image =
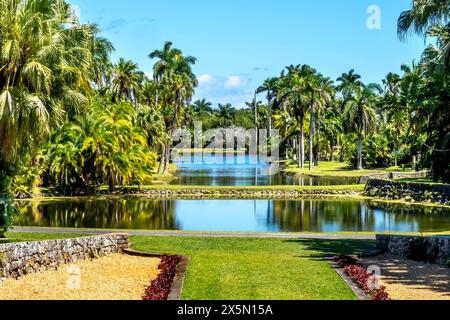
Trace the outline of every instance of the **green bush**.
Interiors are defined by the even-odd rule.
[[[0,198],[0,238],[4,238],[5,234],[8,230],[13,224],[13,218],[18,212],[17,208],[15,207],[10,199],[6,198]]]

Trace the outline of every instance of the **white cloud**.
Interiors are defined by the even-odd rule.
[[[204,74],[197,77],[199,84],[196,90],[196,94],[194,99],[200,99],[204,98],[212,102],[215,106],[219,103],[232,103],[235,108],[245,108],[245,101],[251,101],[253,89],[251,87],[250,79],[242,76],[219,76],[208,74]]]
[[[216,80],[212,75],[208,74],[203,74],[205,75],[198,76],[197,79],[199,83],[199,86],[203,86],[211,84],[215,82],[216,82]]]
[[[224,86],[229,89],[242,87],[246,85],[248,82],[248,80],[247,79],[240,76],[231,76],[227,78]]]

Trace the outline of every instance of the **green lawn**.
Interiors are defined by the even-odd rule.
[[[402,179],[397,179],[393,181],[400,182],[413,183],[417,183],[431,185],[445,185],[444,183],[440,183],[436,182],[431,179],[427,178],[406,178]]]
[[[301,239],[297,240],[281,239],[232,238],[162,237],[133,236],[131,240],[135,249],[149,252],[190,255],[191,259],[183,291],[183,299],[190,300],[266,300],[270,299],[289,300],[321,300],[325,299],[336,300],[347,300],[356,299],[353,293],[322,257],[342,253],[350,254],[361,252],[373,247],[375,241],[365,240],[317,240]]]
[[[356,170],[351,167],[348,163],[338,162],[320,162],[319,166],[314,167],[312,171],[309,171],[309,162],[305,162],[305,169],[298,168],[298,163],[293,161],[286,161],[285,163],[287,166],[284,172],[290,174],[308,174],[316,176],[333,177],[352,178],[356,178],[367,175],[376,174],[388,173],[393,172],[403,172],[403,169],[399,167],[394,167],[377,169],[371,170],[367,169],[363,170]],[[407,170],[408,173],[412,170]]]

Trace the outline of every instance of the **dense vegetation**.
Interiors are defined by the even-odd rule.
[[[402,40],[412,31],[437,40],[427,48],[419,62],[402,68],[403,74],[388,74],[381,85],[362,83],[360,76],[352,70],[333,81],[308,65],[292,65],[275,77],[269,79],[257,89],[257,93],[267,95],[267,102],[249,101],[247,109],[238,110],[227,104],[214,107],[205,100],[191,101],[198,83],[192,69],[197,59],[185,55],[168,41],[161,49],[150,53],[148,58],[154,60],[153,77],[149,80],[134,62],[123,59],[113,62],[110,57],[115,48],[108,40],[100,37],[98,26],[80,23],[66,0],[0,0],[0,148],[0,194],[30,195],[38,185],[52,186],[65,194],[95,193],[100,186],[107,186],[110,191],[128,184],[149,184],[153,173],[167,173],[172,143],[171,132],[182,127],[191,128],[194,121],[202,120],[204,128],[233,127],[279,129],[283,137],[283,153],[287,158],[296,160],[301,168],[308,162],[310,170],[322,160],[343,160],[353,164],[356,168],[401,165],[432,169],[435,180],[450,181],[450,129],[449,92],[450,48],[449,1],[435,0],[415,0],[410,10],[402,13],[399,19],[399,35]]]

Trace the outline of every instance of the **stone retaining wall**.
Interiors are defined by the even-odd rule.
[[[417,201],[420,202],[433,202],[445,204],[450,204],[450,185],[432,185],[416,183],[390,181],[374,179],[368,182],[365,188],[365,195],[370,196],[384,198],[390,200],[403,200],[413,202]]]
[[[418,172],[409,173],[405,172],[395,172],[380,174],[374,174],[370,175],[362,176],[359,181],[359,184],[365,184],[370,180],[376,179],[381,180],[388,180],[405,179],[409,178],[411,179],[420,178],[424,178],[428,177],[429,173],[429,172],[425,171],[422,171]]]
[[[55,269],[64,264],[78,262],[76,261],[101,257],[120,252],[124,249],[128,248],[128,234],[111,234],[82,238],[21,243],[3,244],[0,245],[0,278],[17,278],[26,274],[45,271],[51,269]]]
[[[307,196],[316,197],[338,195],[356,195],[361,193],[354,190],[341,190],[325,189],[285,190],[282,189],[278,190],[244,190],[232,189],[228,190],[224,189],[215,190],[198,188],[199,189],[166,189],[144,190],[135,193],[137,194],[159,199],[178,199],[182,198],[193,199],[212,199],[216,198],[227,199],[295,199]]]
[[[439,264],[448,266],[450,258],[450,237],[418,237],[408,236],[386,235],[377,235],[377,249],[381,250],[381,251],[413,260]]]

